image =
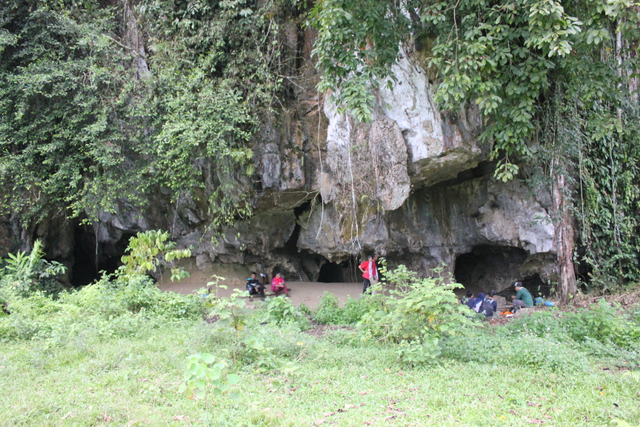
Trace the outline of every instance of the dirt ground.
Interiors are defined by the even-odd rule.
[[[216,275],[222,277],[219,283],[225,285],[228,289],[218,289],[218,296],[229,296],[234,289],[245,290],[246,281],[250,274],[250,270],[245,266],[238,264],[212,264],[202,269],[198,269],[193,259],[188,259],[181,263],[181,267],[190,273],[190,277],[174,282],[170,282],[170,274],[165,274],[157,283],[162,290],[185,294],[189,294],[207,286],[207,284],[213,281],[212,276]],[[356,283],[331,283],[290,281],[285,276],[286,283],[289,290],[289,296],[293,304],[297,306],[303,303],[315,310],[321,296],[325,291],[333,293],[343,305],[348,296],[356,299],[362,292],[362,282]],[[270,291],[270,281],[266,290]]]
[[[362,292],[362,283],[332,283],[310,282],[287,282],[287,286],[289,290],[289,297],[292,303],[297,306],[303,303],[312,308],[315,309],[321,297],[325,291],[332,293],[337,296],[342,306],[348,297],[357,298]],[[197,274],[187,279],[174,283],[168,282],[164,282],[160,284],[161,289],[185,294],[191,293],[205,286],[209,278],[199,278]],[[219,289],[218,296],[229,296],[235,288],[244,290],[245,283],[238,283],[230,284],[227,289]],[[268,291],[271,286],[267,286]]]

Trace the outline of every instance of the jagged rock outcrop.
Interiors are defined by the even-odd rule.
[[[213,190],[207,182],[198,198],[182,195],[174,204],[160,189],[147,210],[140,212],[123,205],[118,213],[102,213],[93,226],[84,226],[75,221],[53,220],[39,224],[32,237],[45,239],[48,255],[66,262],[79,277],[117,262],[129,237],[139,231],[155,228],[168,229],[181,247],[191,247],[198,268],[208,268],[217,263],[235,263],[272,274],[280,269],[298,279],[318,280],[324,268],[351,269],[359,257],[370,251],[386,256],[390,265],[404,263],[424,275],[443,262],[449,272],[469,287],[503,289],[518,278],[552,279],[555,262],[549,195],[543,191],[532,192],[518,180],[504,183],[493,178],[493,164],[489,161],[490,145],[477,140],[483,125],[476,108],[464,108],[455,116],[441,114],[433,100],[433,92],[426,73],[406,51],[393,68],[397,80],[391,90],[383,84],[378,92],[373,123],[359,124],[340,114],[314,88],[319,78],[310,60],[311,32],[288,32],[292,51],[302,48],[298,83],[291,89],[295,96],[275,119],[267,119],[253,142],[255,174],[251,178],[239,177],[237,190],[250,195],[254,203],[254,216],[238,220],[235,225],[214,229],[207,207],[205,195]]]

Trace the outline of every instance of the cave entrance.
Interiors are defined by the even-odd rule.
[[[94,229],[92,225],[79,225],[74,231],[74,237],[75,241],[73,254],[74,258],[71,281],[73,286],[78,287],[87,285],[100,278],[100,272],[104,271],[108,273],[113,273],[121,264],[121,257],[124,255],[130,239],[135,235],[131,233],[124,233],[118,241],[113,243],[99,243],[96,249],[96,237]]]
[[[74,233],[74,247],[73,254],[74,260],[72,268],[71,283],[73,286],[78,287],[86,285],[98,278],[98,270],[96,264],[96,259],[95,255],[96,249],[96,237],[92,226],[88,225],[82,225],[75,228]]]
[[[318,282],[329,283],[333,283],[350,282],[354,281],[351,266],[348,260],[339,264],[338,263],[326,262],[321,266],[318,277]]]
[[[496,290],[499,294],[503,290],[507,291],[514,282],[523,279],[520,270],[528,256],[527,252],[520,248],[505,246],[480,245],[473,248],[472,252],[461,254],[456,258],[454,274],[457,282],[463,284],[466,290],[470,290],[475,293]]]

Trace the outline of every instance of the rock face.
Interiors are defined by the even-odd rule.
[[[167,195],[158,194],[143,213],[125,207],[115,214],[103,213],[94,227],[55,218],[36,227],[32,238],[44,238],[48,254],[72,266],[71,282],[84,284],[78,277],[90,277],[90,272],[116,265],[129,237],[144,229],[167,228],[181,247],[191,247],[197,269],[221,263],[242,264],[249,268],[274,274],[278,269],[296,280],[316,280],[323,277],[358,279],[355,268],[363,254],[374,252],[385,256],[391,266],[402,263],[425,275],[440,264],[467,287],[478,290],[507,289],[516,279],[539,283],[554,276],[555,257],[549,195],[541,190],[534,194],[518,180],[504,183],[493,178],[493,164],[488,160],[491,147],[478,141],[483,122],[475,108],[465,108],[455,117],[438,112],[426,73],[412,58],[412,53],[404,53],[393,69],[397,80],[391,89],[381,84],[372,123],[356,124],[348,116],[337,114],[328,99],[320,98],[314,88],[318,77],[310,62],[310,41],[291,43],[301,47],[302,64],[297,71],[303,84],[290,88],[295,96],[276,120],[266,124],[253,143],[255,174],[252,178],[238,177],[238,190],[252,195],[255,215],[220,229],[214,229],[204,198],[181,197],[177,203],[169,204]]]

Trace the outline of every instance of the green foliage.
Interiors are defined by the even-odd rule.
[[[327,0],[316,3],[310,14],[310,23],[319,31],[313,52],[318,59],[318,67],[325,73],[317,88],[323,92],[333,91],[332,97],[340,112],[347,112],[360,121],[368,121],[372,119],[374,91],[380,79],[391,75],[389,68],[396,60],[399,43],[402,39],[409,23],[404,11],[396,3],[376,0]]]
[[[625,368],[640,365],[638,339],[640,328],[637,307],[622,313],[618,307],[610,305],[603,299],[597,304],[587,309],[574,312],[559,312],[553,309],[538,312],[513,320],[503,327],[492,330],[485,330],[470,331],[464,335],[446,339],[443,344],[443,356],[461,361],[485,364],[507,364],[557,372],[585,371],[593,360]]]
[[[143,84],[137,81],[134,68],[127,66],[134,57],[129,50],[123,50],[117,40],[117,8],[100,8],[98,2],[90,1],[79,4],[43,1],[9,2],[0,5],[0,106],[0,178],[4,211],[20,212],[24,222],[37,221],[52,213],[70,209],[77,214],[83,210],[94,216],[97,208],[113,210],[119,196],[136,202],[143,191],[143,164],[140,154],[146,152],[148,140],[143,134],[147,118],[137,102]]]
[[[640,418],[640,408],[637,404],[640,375],[637,369],[618,369],[566,344],[524,333],[516,339],[505,334],[502,326],[474,328],[470,337],[456,336],[440,340],[438,345],[442,350],[438,365],[413,367],[397,361],[394,346],[359,342],[355,345],[334,344],[333,335],[316,337],[285,325],[258,325],[263,313],[255,313],[241,333],[247,334],[238,345],[230,333],[212,330],[211,325],[201,321],[163,322],[159,325],[152,316],[141,321],[135,334],[124,336],[103,336],[97,329],[87,328],[65,340],[52,339],[3,343],[0,352],[1,426],[32,425],[76,426],[97,424],[126,425],[132,420],[149,425],[202,425],[203,406],[208,403],[213,425],[270,426],[304,425],[321,420],[347,425],[408,424],[424,425],[426,419],[434,425],[525,425],[544,419],[547,425],[575,426],[608,425],[616,419],[635,426]],[[216,358],[207,367],[224,362],[229,373],[237,373],[242,379],[237,385],[238,400],[229,399],[233,389],[215,396],[209,379],[209,399],[188,399],[179,391],[185,372],[185,358],[195,354],[211,354]],[[471,355],[481,353],[470,350],[492,347],[470,362],[445,357],[452,340],[459,340]],[[246,339],[255,335],[262,350],[250,349]],[[273,368],[258,366],[260,360],[272,364]]]
[[[535,119],[538,98],[550,88],[550,77],[554,71],[565,66],[564,58],[571,53],[576,35],[580,32],[582,22],[578,18],[568,15],[560,2],[541,0],[522,0],[514,2],[500,2],[489,5],[482,1],[469,0],[460,3],[458,7],[448,8],[444,3],[426,2],[421,14],[422,20],[436,36],[431,63],[440,73],[442,81],[437,87],[436,100],[445,109],[455,111],[465,102],[474,103],[488,120],[480,139],[492,142],[495,156],[501,152],[529,155],[527,142],[533,137],[536,127]],[[504,161],[498,169],[498,177],[506,179],[514,176],[518,169],[513,166],[506,167]],[[456,34],[452,37],[447,37],[453,27]]]
[[[640,279],[640,243],[638,231],[640,226],[636,213],[640,204],[639,177],[640,157],[640,130],[637,119],[639,109],[626,109],[621,129],[613,112],[599,108],[587,119],[595,129],[583,137],[584,144],[580,149],[579,177],[581,189],[580,205],[576,204],[575,212],[582,226],[580,237],[585,247],[584,259],[592,269],[590,275],[591,287],[607,291],[612,288],[621,289],[624,284],[637,283]]]
[[[42,242],[37,239],[30,254],[20,251],[15,254],[8,254],[3,267],[0,271],[0,305],[5,304],[10,297],[7,295],[15,293],[21,297],[25,297],[37,291],[41,291],[45,294],[56,298],[63,289],[62,285],[57,279],[66,272],[66,267],[60,263],[55,261],[48,261],[43,258]]]
[[[192,399],[196,398],[204,401],[205,407],[203,418],[204,424],[208,426],[211,425],[212,417],[209,410],[209,396],[211,392],[215,395],[221,395],[230,390],[232,386],[240,382],[240,377],[236,374],[232,374],[228,372],[228,365],[223,362],[216,362],[216,358],[212,355],[207,353],[200,353],[189,356],[187,366],[184,373],[184,381],[179,388],[179,392],[184,392],[187,398]],[[218,414],[216,425],[226,424],[226,417],[222,414]],[[238,393],[232,393],[231,398],[237,401]]]
[[[192,256],[189,249],[176,250],[174,242],[168,241],[169,237],[169,232],[158,230],[150,230],[139,234],[131,239],[126,250],[127,255],[122,257],[123,264],[118,271],[118,275],[128,277],[132,277],[138,275],[143,275],[149,272],[155,272],[159,265],[167,265],[171,266],[171,281],[178,280],[190,276],[184,269],[173,266],[173,261]]]
[[[278,325],[287,324],[296,324],[303,330],[309,329],[310,323],[307,317],[297,308],[291,303],[290,299],[281,296],[268,299],[266,301],[266,305],[265,309],[266,313],[264,320],[266,322],[270,322]]]
[[[513,335],[523,332],[541,337],[546,337],[550,336],[560,340],[567,338],[581,344],[591,341],[597,341],[613,349],[632,350],[637,350],[640,339],[640,320],[637,316],[637,308],[628,312],[620,312],[620,307],[607,303],[605,299],[601,299],[597,305],[593,305],[587,310],[582,310],[560,314],[552,310],[525,317],[509,323],[507,330],[511,331]]]
[[[235,288],[230,297],[218,297],[214,295],[207,295],[206,306],[211,309],[209,315],[215,322],[216,327],[220,330],[224,330],[228,331],[229,328],[233,328],[237,332],[242,330],[246,324],[246,320],[250,310],[247,306],[245,298],[247,292]],[[217,285],[223,288],[227,287],[223,285]]]
[[[339,301],[337,297],[331,293],[325,291],[322,296],[312,317],[314,321],[320,324],[340,324],[343,320],[342,311],[339,305]]]
[[[59,266],[47,264],[43,261],[39,241],[30,255],[19,254],[11,258],[13,262],[9,268],[9,274],[3,275],[0,297],[4,299],[4,309],[8,314],[0,318],[0,337],[2,341],[52,338],[58,340],[66,340],[90,330],[104,336],[120,336],[135,335],[146,327],[156,327],[164,322],[201,319],[204,313],[202,299],[194,295],[183,295],[161,291],[146,273],[149,266],[158,266],[157,255],[164,255],[166,262],[175,259],[182,252],[170,250],[171,244],[166,242],[166,237],[163,233],[149,232],[139,237],[131,239],[129,250],[132,254],[114,275],[105,275],[98,281],[75,291],[67,291],[56,293],[48,292],[47,280],[53,280],[53,273],[61,271]],[[158,240],[150,239],[154,235]]]
[[[295,368],[295,362],[305,350],[305,346],[311,337],[300,332],[300,327],[292,322],[278,325],[274,324],[262,325],[245,330],[246,334],[241,343],[232,355],[237,360],[261,372],[278,371],[289,371]]]
[[[379,305],[374,305],[361,319],[358,326],[365,340],[376,340],[382,342],[400,344],[397,354],[407,362],[417,364],[434,359],[439,353],[438,341],[443,337],[457,335],[474,323],[465,315],[469,308],[460,304],[452,289],[462,286],[455,283],[448,283],[441,277],[419,279],[417,275],[402,265],[396,269],[385,273],[385,283],[389,285],[388,296],[371,296],[377,299]],[[438,269],[433,272],[439,275],[443,270]],[[374,285],[374,293],[379,285]]]
[[[111,282],[107,277],[96,283],[88,285],[75,292],[62,292],[56,301],[40,292],[36,292],[25,298],[15,298],[8,302],[7,309],[10,314],[0,318],[0,340],[5,341],[37,339],[54,339],[63,342],[90,331],[104,337],[134,336],[149,328],[157,328],[163,324],[186,320],[194,321],[202,318],[203,310],[201,299],[193,295],[185,295],[163,292],[149,280],[139,277],[128,285]]]
[[[332,324],[353,325],[360,321],[363,315],[372,309],[376,308],[371,306],[376,304],[374,299],[364,296],[358,299],[347,298],[343,308],[340,307],[337,297],[330,293],[325,292],[321,298],[317,307],[312,316],[313,320],[320,324]]]
[[[249,175],[253,174],[249,141],[256,134],[262,120],[270,119],[273,104],[281,94],[282,80],[296,58],[281,57],[282,21],[295,13],[296,1],[282,0],[259,3],[240,1],[207,2],[203,1],[144,0],[136,3],[122,2],[29,0],[3,2],[0,6],[0,174],[2,212],[19,212],[24,225],[36,222],[55,212],[95,219],[98,212],[116,210],[122,203],[142,207],[161,186],[174,202],[189,195],[207,210],[216,226],[251,212]]]

